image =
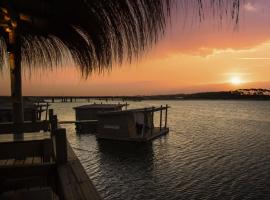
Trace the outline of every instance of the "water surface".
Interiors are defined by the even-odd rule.
[[[68,137],[88,174],[103,198],[108,200],[121,199],[126,200],[130,199],[134,200],[151,199],[155,200],[216,199],[249,199],[270,200],[270,101],[145,101],[141,102],[129,102],[132,108],[170,104],[168,123],[171,132],[166,136],[159,138],[149,143],[141,145],[126,143],[104,142],[97,141],[94,135],[76,135],[74,125],[65,125],[68,131]],[[61,120],[72,120],[76,117],[72,107],[88,103],[85,102],[63,104],[57,103],[52,105]]]

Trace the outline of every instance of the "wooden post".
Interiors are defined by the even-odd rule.
[[[36,122],[37,117],[37,113],[35,109],[33,109],[32,112],[32,117],[31,115],[32,119],[31,121],[33,122]]]
[[[166,105],[165,116],[165,126],[163,127],[167,128],[167,121],[168,109],[168,105]]]
[[[161,104],[160,117],[160,132],[162,128],[162,114],[163,112],[162,108],[163,108]]]
[[[155,107],[152,107],[151,116],[152,120],[151,118],[152,122],[151,120],[151,136],[153,134],[154,124],[154,110],[153,112],[154,108]]]
[[[55,142],[54,149],[55,147],[56,160],[57,164],[63,164],[67,163],[67,144],[66,133],[66,129],[57,129],[55,133]]]
[[[144,115],[144,121],[142,133],[142,137],[144,137],[146,131],[146,127],[147,119],[146,109],[145,108],[143,113]]]
[[[14,25],[13,30],[8,31],[8,46],[9,58],[10,70],[11,90],[11,94],[13,109],[13,120],[14,124],[23,124],[24,120],[24,112],[23,105],[22,90],[21,69],[21,44],[20,37],[16,37],[19,35],[19,31],[17,25]]]
[[[57,125],[58,122],[57,115],[53,115],[51,123],[51,134],[54,135],[56,130],[57,130],[58,124]]]
[[[52,144],[51,139],[45,139],[43,142],[43,162],[50,162],[51,155],[52,151],[51,153],[52,148]]]
[[[49,121],[51,122],[53,119],[53,109],[49,109]]]
[[[39,110],[37,114],[38,116],[37,115],[38,120],[41,120],[42,112],[42,105],[39,105],[38,109],[39,107]]]
[[[46,106],[45,120],[47,121],[48,117],[48,109],[49,105],[47,101]]]

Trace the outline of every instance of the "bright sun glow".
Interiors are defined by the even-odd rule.
[[[238,85],[242,83],[243,82],[240,77],[235,77],[237,76],[233,77],[230,79],[230,83],[236,85]]]

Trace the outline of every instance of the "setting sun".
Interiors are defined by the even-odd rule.
[[[230,80],[230,83],[234,85],[238,85],[242,83],[243,83],[243,82],[240,77],[234,76],[236,77],[232,77]]]

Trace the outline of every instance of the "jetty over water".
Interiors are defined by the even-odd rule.
[[[56,115],[53,114],[53,110],[49,110],[49,123],[41,123],[42,126],[36,122],[29,124],[26,123],[19,126],[10,123],[7,129],[7,124],[0,124],[0,187],[0,199],[6,200],[15,199],[20,199],[24,200],[28,199],[51,200],[100,200],[101,198],[85,171],[78,158],[71,147],[66,136],[66,130],[60,127]],[[45,127],[46,126],[47,131],[43,131]]]
[[[48,102],[51,103],[55,103],[59,102],[64,103],[69,103],[83,100],[89,102],[92,100],[112,101],[139,101],[143,100],[143,97],[141,96],[27,96],[28,98],[32,98],[37,100],[38,101]],[[2,97],[0,97],[0,98],[4,98]]]

